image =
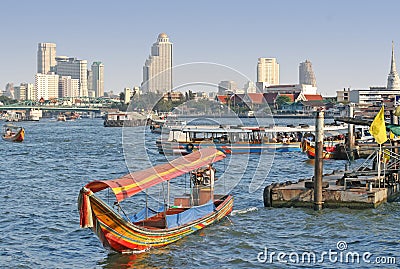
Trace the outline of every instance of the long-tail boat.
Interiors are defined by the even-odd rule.
[[[322,156],[323,159],[334,159],[335,157],[335,150],[336,146],[331,146],[325,147],[324,145]],[[315,147],[305,140],[303,143],[303,145],[305,148],[304,152],[305,151],[309,159],[315,159],[315,155],[316,155],[315,151]]]
[[[24,139],[25,135],[25,131],[23,127],[15,126],[11,124],[7,124],[3,126],[3,132],[2,139],[6,141],[13,142],[22,142]]]
[[[229,195],[220,195],[214,194],[215,169],[211,165],[226,157],[224,153],[214,148],[206,148],[176,159],[168,163],[157,165],[141,171],[134,172],[113,180],[99,180],[88,183],[80,191],[78,202],[80,214],[80,226],[84,228],[88,227],[97,235],[105,248],[124,253],[125,252],[143,251],[153,248],[165,246],[216,222],[228,215],[233,209],[233,197]],[[163,206],[157,210],[150,209],[146,204],[144,209],[133,216],[129,216],[118,212],[108,204],[94,194],[105,189],[111,189],[115,195],[116,201],[114,205],[120,206],[120,202],[151,187],[165,182],[169,185],[169,181],[186,173],[190,173],[190,194],[175,198],[172,206],[164,202]]]

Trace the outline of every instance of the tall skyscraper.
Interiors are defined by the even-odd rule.
[[[169,40],[167,34],[163,33],[158,35],[157,42],[153,44],[151,50],[151,54],[145,62],[143,69],[143,81],[140,89],[144,92],[164,92],[171,91],[173,87],[172,86],[172,44]]]
[[[91,97],[95,97],[95,94],[94,93],[92,81],[93,81],[92,74],[92,70],[87,70],[87,80],[88,96]]]
[[[58,90],[59,76],[53,73],[51,74],[45,74],[37,73],[35,76],[35,89],[37,93],[37,100],[41,99],[42,98],[45,100],[49,100],[53,98],[57,98],[59,97]]]
[[[400,81],[399,76],[396,69],[395,59],[394,52],[394,44],[392,40],[392,46],[391,65],[390,72],[388,76],[387,83],[387,89],[390,90],[400,90]]]
[[[92,67],[91,65],[92,77],[92,88],[95,94],[95,97],[100,97],[104,96],[104,64],[103,64],[100,62],[93,62]]]
[[[316,79],[314,73],[312,69],[312,65],[310,61],[306,60],[305,62],[301,62],[299,66],[299,84],[304,84],[311,85],[314,87],[316,87]]]
[[[260,58],[258,59],[257,70],[257,82],[265,82],[270,84],[271,85],[279,85],[279,65],[277,62],[276,58]]]
[[[39,43],[38,45],[37,60],[37,73],[46,74],[51,71],[55,71],[52,69],[55,67],[56,63],[56,44],[54,43]]]
[[[84,97],[88,96],[87,79],[87,60],[79,60],[75,58],[63,56],[58,56],[60,57],[56,57],[57,64],[55,70],[57,75],[64,76],[69,76],[74,79],[79,79],[79,96]]]

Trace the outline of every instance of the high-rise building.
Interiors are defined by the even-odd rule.
[[[220,83],[218,85],[218,93],[219,95],[223,95],[231,93],[236,93],[237,87],[238,89],[237,84],[235,81],[220,81]]]
[[[14,89],[15,99],[20,101],[25,100],[26,100],[26,89],[25,85],[21,84],[18,86],[14,86]]]
[[[79,96],[82,97],[88,96],[87,79],[87,60],[79,60],[75,58],[71,57],[60,56],[56,58],[57,64],[55,70],[57,75],[64,76],[69,76],[73,79],[79,79]]]
[[[299,66],[299,84],[304,84],[311,85],[314,87],[316,87],[316,79],[314,73],[312,69],[312,65],[310,61],[306,60],[305,62],[301,62]]]
[[[257,82],[265,82],[269,84],[270,85],[279,85],[279,65],[277,62],[276,58],[258,58],[257,71]]]
[[[14,93],[14,87],[13,83],[7,83],[6,86],[5,92],[5,96],[9,97],[9,98],[13,99],[15,98]]]
[[[257,89],[255,83],[251,81],[247,81],[244,85],[244,89],[243,87],[245,93],[256,93],[257,91]]]
[[[94,94],[92,79],[93,81],[92,76],[92,70],[87,70],[87,80],[88,96],[91,97],[95,97],[95,92]]]
[[[156,44],[155,42],[151,49],[151,54],[145,62],[143,69],[143,81],[140,89],[144,92],[164,92],[171,91],[173,87],[172,86],[172,44],[169,39],[166,33],[159,34]]]
[[[53,71],[55,70],[53,70],[56,64],[56,44],[52,43],[39,43],[38,45],[37,60],[37,73],[46,74],[49,72]]]
[[[396,69],[395,59],[394,50],[394,44],[392,40],[392,46],[391,65],[390,72],[388,76],[387,83],[387,90],[400,90],[400,81],[399,76]]]
[[[21,83],[21,85],[25,86],[26,92],[26,100],[38,100],[37,97],[37,92],[35,90],[34,84],[32,83]]]
[[[60,76],[59,79],[59,97],[79,97],[79,79],[74,79],[70,77],[72,76]]]
[[[92,77],[92,90],[94,91],[95,95],[95,97],[100,97],[104,96],[104,64],[100,62],[93,62],[92,67],[91,65]]]
[[[44,74],[38,73],[35,76],[35,89],[37,93],[37,101],[41,99],[42,98],[45,100],[49,100],[53,98],[57,98],[59,97],[58,92],[58,88],[59,76],[53,73]]]

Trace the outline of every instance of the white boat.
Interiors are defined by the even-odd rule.
[[[302,152],[302,141],[304,137],[315,133],[315,126],[302,125],[300,126],[274,126],[266,127],[250,126],[246,127],[238,126],[221,126],[215,125],[213,126],[185,126],[171,129],[167,139],[163,138],[158,139],[156,143],[159,153],[168,155],[175,154],[186,154],[204,147],[215,147],[227,154],[244,154],[255,153],[259,154],[266,150],[280,152]],[[347,125],[326,125],[325,128],[326,137],[331,137],[345,133],[347,129]],[[326,142],[331,144],[336,141],[331,140]]]
[[[39,121],[42,116],[42,110],[38,109],[31,109],[29,112],[29,120],[34,121]]]

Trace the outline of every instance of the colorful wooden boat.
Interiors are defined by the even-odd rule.
[[[204,168],[204,167],[225,158],[225,154],[213,148],[207,148],[176,159],[168,163],[155,166],[142,171],[135,172],[114,180],[103,180],[91,182],[81,189],[78,200],[80,215],[80,225],[84,228],[89,227],[98,237],[105,248],[120,252],[142,251],[167,245],[210,225],[222,219],[232,211],[234,198],[230,195],[215,195],[214,190],[215,171],[212,167]],[[173,206],[166,205],[157,210],[152,210],[146,206],[144,210],[132,216],[122,215],[94,194],[102,190],[110,189],[114,192],[118,207],[120,202],[151,187],[177,177],[190,172],[191,188],[191,195],[176,197]]]
[[[324,146],[322,155],[323,159],[335,159],[335,155],[336,145],[331,145],[333,146]],[[303,146],[303,147],[305,147],[305,151],[307,155],[310,159],[315,159],[315,154],[316,156],[315,150],[315,146],[310,144],[310,142],[305,140]]]
[[[13,142],[21,142],[23,141],[25,136],[25,132],[24,128],[18,126],[10,125],[12,124],[7,124],[3,126],[3,132],[2,139],[6,141]]]

